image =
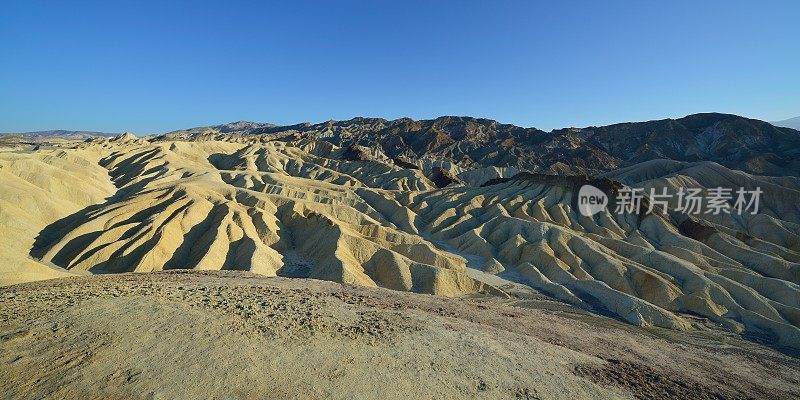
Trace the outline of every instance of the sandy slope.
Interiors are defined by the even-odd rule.
[[[2,254],[13,259],[5,267],[5,276],[17,277],[27,255],[74,272],[93,273],[145,272],[169,269],[246,270],[268,276],[305,277],[359,285],[450,296],[485,293],[507,297],[503,282],[486,276],[494,275],[528,286],[583,309],[609,314],[635,325],[690,330],[710,321],[732,331],[795,349],[800,348],[800,192],[795,178],[765,178],[735,172],[715,164],[696,166],[655,162],[616,171],[615,180],[645,184],[764,186],[764,213],[741,218],[723,217],[688,222],[671,215],[600,213],[589,219],[574,211],[575,190],[588,179],[524,174],[480,188],[456,183],[440,189],[442,176],[432,177],[430,167],[414,168],[390,160],[377,149],[339,148],[325,141],[286,139],[240,143],[217,141],[159,141],[151,143],[129,135],[79,144],[74,149],[6,154],[10,179],[20,184],[4,186],[1,198],[9,199],[10,219],[24,220],[26,215],[35,215],[34,224],[22,231],[3,229],[11,244]],[[28,193],[25,185],[40,187],[37,197],[16,205],[13,200]],[[609,181],[590,181],[614,192],[620,185]],[[36,273],[6,283],[52,276]],[[61,169],[46,167],[56,161]]]
[[[99,203],[116,191],[107,172],[99,163],[102,152],[55,149],[36,151],[3,149],[0,153],[0,223],[0,270],[0,284],[10,284],[69,275],[66,271],[33,259],[29,255],[34,239],[48,224],[76,212],[89,205]]]
[[[646,398],[669,396],[676,398],[789,398],[798,396],[799,361],[720,332],[706,331],[690,335],[669,330],[635,328],[547,300],[511,301],[493,297],[451,299],[379,289],[358,288],[321,281],[259,277],[245,272],[165,273],[66,278],[0,288],[0,391],[9,397],[154,398],[466,398]]]

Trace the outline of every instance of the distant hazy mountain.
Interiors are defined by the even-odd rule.
[[[219,134],[230,134],[243,133],[252,134],[265,133],[265,130],[276,127],[277,125],[266,123],[262,123],[247,121],[239,121],[230,123],[218,125],[202,127],[198,127],[175,131],[166,134],[172,136],[197,138],[213,136]]]
[[[110,137],[117,136],[119,133],[112,133],[89,131],[52,130],[45,131],[39,131],[15,133],[4,133],[2,135],[23,137],[24,138],[33,141],[55,139],[82,140],[97,137]]]
[[[780,127],[792,128],[793,129],[800,130],[800,116],[792,118],[791,118],[779,121],[772,122],[770,123],[774,125]]]

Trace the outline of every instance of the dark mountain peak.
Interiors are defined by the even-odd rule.
[[[377,124],[375,123],[385,124],[388,122],[386,119],[382,118],[364,117],[362,116],[358,116],[344,122],[350,124],[357,124],[361,123],[368,124]]]
[[[692,124],[696,123],[711,124],[724,120],[728,119],[732,119],[745,118],[737,115],[715,112],[708,112],[704,113],[698,113],[692,114],[674,120],[678,121],[683,124]]]
[[[243,121],[239,121],[233,122],[221,125],[214,126],[219,132],[227,133],[232,132],[243,131],[273,127],[277,126],[269,123],[261,123],[249,121]]]

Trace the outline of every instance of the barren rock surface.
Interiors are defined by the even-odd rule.
[[[25,213],[41,218],[27,220],[27,230],[4,229],[10,270],[4,270],[5,284],[65,274],[58,267],[77,273],[145,272],[172,269],[245,270],[268,276],[305,277],[367,286],[450,296],[478,293],[509,295],[500,287],[510,280],[593,312],[608,313],[635,325],[690,330],[696,322],[686,315],[697,315],[737,333],[758,337],[789,348],[800,349],[800,193],[792,186],[795,178],[770,178],[745,174],[711,163],[649,162],[608,175],[618,180],[522,173],[510,178],[494,178],[477,187],[454,181],[441,185],[442,167],[411,169],[377,157],[348,158],[353,150],[318,141],[229,142],[225,141],[146,141],[123,136],[82,144],[74,148],[0,153],[12,185],[3,188],[2,197],[8,199],[7,219],[23,220]],[[702,215],[699,220],[661,213],[618,214],[609,208],[591,217],[580,216],[575,207],[577,189],[584,183],[599,185],[613,197],[623,186],[622,181],[643,186],[712,187],[720,184],[763,188],[762,212],[756,215]]]
[[[492,296],[451,299],[304,279],[266,278],[249,273],[220,271],[216,272],[171,272],[64,278],[0,288],[0,391],[11,398],[155,398],[308,398],[541,398],[790,398],[798,396],[800,363],[795,359],[720,331],[706,330],[688,334],[657,328],[636,328],[545,299],[505,300]]]
[[[0,287],[0,389],[10,397],[172,398],[176,397],[489,398],[797,398],[800,339],[800,181],[794,172],[795,132],[723,115],[702,115],[647,124],[527,134],[519,129],[485,120],[446,118],[420,122],[365,119],[288,127],[243,122],[140,139],[130,134],[81,140],[51,139],[29,143],[12,138],[0,143]],[[646,211],[654,199],[645,196],[642,211],[617,213],[612,204],[629,188],[709,191],[717,187],[762,191],[759,213],[681,214],[674,202]],[[589,183],[613,206],[586,217],[577,210],[578,191]],[[649,132],[648,127],[667,130],[671,140],[626,144],[624,138]],[[671,152],[675,142],[694,152],[691,157]],[[777,156],[762,160],[756,153],[773,148]],[[542,145],[548,151],[543,159],[531,152]],[[751,136],[742,147],[735,130]]]

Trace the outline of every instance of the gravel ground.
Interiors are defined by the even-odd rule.
[[[356,287],[305,279],[265,278],[242,272],[177,272],[63,278],[0,288],[0,392],[6,398],[506,398],[529,399],[570,398],[676,398],[681,399],[800,398],[800,359],[722,331],[703,329],[686,332],[634,327],[542,298],[504,299],[489,296],[452,298]]]

